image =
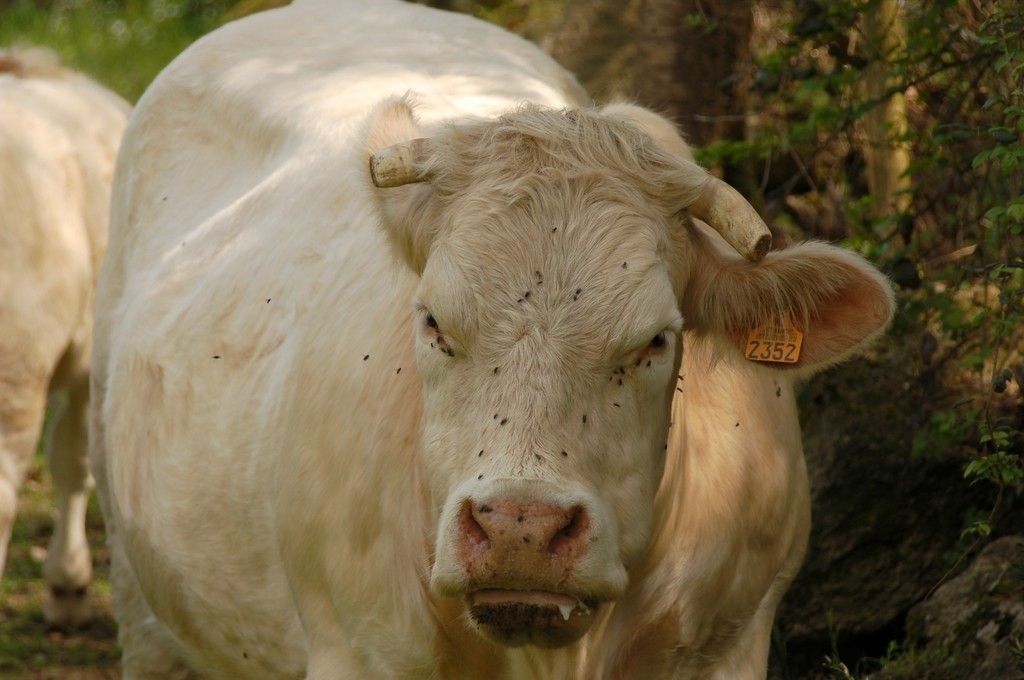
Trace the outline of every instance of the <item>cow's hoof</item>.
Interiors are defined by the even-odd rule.
[[[44,615],[48,624],[55,627],[78,627],[83,625],[91,619],[92,614],[87,595],[87,588],[83,586],[50,586],[44,606]]]

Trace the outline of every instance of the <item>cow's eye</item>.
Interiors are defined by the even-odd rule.
[[[455,352],[452,343],[448,335],[441,329],[439,324],[434,316],[429,312],[424,309],[422,318],[424,326],[424,330],[431,348],[436,349],[450,357],[455,357]]]
[[[663,331],[657,334],[653,337],[649,343],[649,348],[654,349],[659,349],[663,347],[667,344],[667,340],[666,333]]]

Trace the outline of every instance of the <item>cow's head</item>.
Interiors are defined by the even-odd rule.
[[[685,326],[716,337],[723,347],[745,345],[747,332],[779,313],[790,315],[805,334],[798,368],[807,371],[838,359],[884,327],[891,313],[891,293],[885,279],[856,256],[818,243],[766,256],[769,234],[751,207],[736,192],[693,163],[685,144],[670,124],[645,110],[625,105],[590,111],[557,111],[528,107],[492,120],[454,124],[424,140],[406,101],[382,104],[371,123],[367,144],[378,195],[382,223],[397,252],[420,277],[415,328],[417,361],[424,385],[423,461],[438,525],[430,585],[438,595],[463,598],[470,618],[481,634],[505,645],[564,646],[587,632],[598,606],[623,594],[630,570],[649,545],[655,494],[663,474],[670,413]],[[694,216],[714,226],[740,255],[725,251],[693,223]]]

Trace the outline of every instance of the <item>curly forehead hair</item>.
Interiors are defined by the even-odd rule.
[[[699,193],[707,179],[706,171],[670,152],[634,124],[602,113],[598,110],[555,110],[533,105],[524,105],[493,120],[465,122],[448,125],[436,135],[428,165],[436,189],[443,193],[460,193],[472,187],[478,191],[486,185],[508,189],[532,178],[584,178],[592,176],[620,176],[649,197],[683,207],[690,204]]]

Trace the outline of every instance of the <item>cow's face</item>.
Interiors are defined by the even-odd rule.
[[[558,645],[584,633],[597,604],[622,594],[628,569],[646,547],[654,495],[662,473],[670,407],[679,363],[681,316],[665,261],[664,222],[655,214],[642,214],[612,200],[587,201],[591,182],[548,180],[543,195],[488,213],[474,212],[455,198],[449,207],[459,222],[436,241],[424,269],[417,297],[417,359],[424,386],[424,465],[440,524],[431,584],[439,594],[465,597],[471,614],[484,631],[501,642]]]

